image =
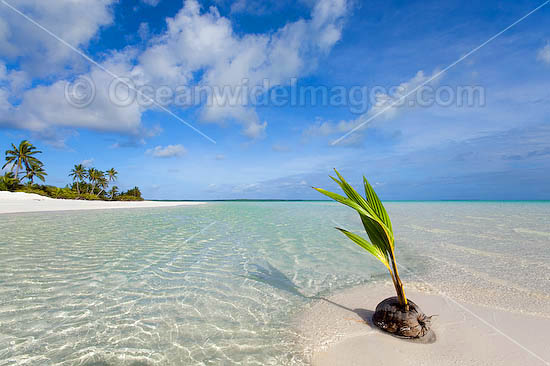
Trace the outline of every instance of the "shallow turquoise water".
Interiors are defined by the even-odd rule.
[[[307,365],[307,357],[298,346],[300,335],[293,329],[293,318],[312,301],[308,296],[333,293],[339,290],[371,281],[386,281],[385,269],[332,228],[339,225],[360,233],[360,223],[353,211],[329,202],[221,202],[192,207],[0,215],[0,365],[273,365]],[[397,236],[398,259],[403,266],[401,272],[406,286],[444,292],[457,300],[547,316],[550,309],[550,203],[391,202],[387,204]]]

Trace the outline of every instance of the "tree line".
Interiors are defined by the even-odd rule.
[[[47,185],[36,184],[33,179],[38,179],[45,183],[47,174],[44,168],[44,164],[35,155],[43,153],[27,140],[22,140],[18,146],[12,143],[11,148],[5,151],[5,163],[1,169],[10,168],[0,179],[0,191],[6,191],[34,193],[54,198],[100,200],[143,200],[139,188],[135,187],[124,192],[120,192],[119,188],[113,184],[117,179],[118,173],[114,168],[104,171],[92,167],[87,169],[83,164],[76,164],[69,174],[73,181],[71,185],[67,185],[63,188]]]

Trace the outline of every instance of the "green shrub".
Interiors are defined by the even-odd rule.
[[[68,188],[63,188],[56,192],[56,198],[67,199],[76,199],[79,197],[78,196],[77,192],[75,192]]]
[[[21,192],[33,194],[37,194],[42,196],[49,197],[48,193],[41,189],[27,186],[22,186],[15,191],[17,192]]]
[[[19,179],[15,178],[15,176],[12,172],[8,172],[1,176],[0,177],[0,190],[5,191],[14,191],[18,188],[20,187],[20,183]]]
[[[137,197],[128,195],[118,195],[120,196],[116,196],[115,200],[120,201],[141,201],[145,200],[141,197]]]
[[[81,199],[88,200],[102,200],[102,198],[101,198],[96,195],[91,194],[87,193],[82,193],[80,196]]]
[[[138,198],[141,198],[141,193],[138,187],[134,187],[126,192],[124,192],[120,195],[125,196],[130,196]]]

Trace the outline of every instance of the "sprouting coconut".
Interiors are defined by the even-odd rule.
[[[363,179],[366,197],[364,198],[351,187],[335,169],[338,179],[331,177],[342,189],[348,198],[319,188],[313,188],[338,202],[353,208],[358,212],[370,242],[358,235],[341,228],[336,228],[350,239],[373,255],[384,264],[390,273],[397,295],[386,299],[377,305],[373,318],[373,323],[382,330],[404,338],[421,338],[430,333],[430,318],[425,315],[416,304],[406,298],[403,285],[400,279],[396,262],[394,246],[394,237],[390,219],[382,203],[366,178]]]

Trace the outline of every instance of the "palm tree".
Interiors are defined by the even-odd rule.
[[[112,201],[117,195],[118,193],[118,188],[117,186],[113,186],[109,192],[109,196]]]
[[[365,199],[350,186],[335,169],[338,179],[331,177],[342,189],[347,197],[318,188],[314,189],[338,202],[354,209],[358,212],[365,230],[371,242],[358,235],[341,228],[336,228],[350,239],[382,262],[389,272],[396,291],[397,297],[389,298],[379,304],[373,317],[374,323],[384,330],[402,336],[412,338],[421,337],[429,333],[430,318],[423,314],[416,304],[406,298],[403,285],[399,276],[396,260],[394,243],[395,239],[389,215],[374,190],[365,177],[363,179],[365,194]]]
[[[108,186],[109,183],[108,180],[104,177],[103,172],[102,174],[98,179],[98,187],[102,188],[101,189],[97,196],[101,195]]]
[[[19,172],[23,167],[23,165],[28,168],[33,164],[43,165],[41,161],[37,159],[34,155],[41,152],[34,147],[29,141],[23,139],[17,148],[12,142],[12,149],[5,152],[6,158],[6,164],[1,168],[4,169],[7,165],[12,164],[11,169],[12,173],[15,169],[15,178],[19,179]]]
[[[79,182],[82,182],[87,177],[87,173],[86,170],[82,164],[76,164],[69,175],[71,177],[73,177],[73,181],[76,181],[78,195],[80,195],[79,184]]]
[[[108,176],[108,178],[110,182],[113,181],[113,182],[116,181],[118,172],[113,168],[111,168],[106,172]]]
[[[45,176],[48,174],[43,170],[43,165],[39,164],[30,164],[27,168],[26,174],[25,178],[29,179],[29,185],[33,184],[34,177],[38,177],[41,181],[45,182]]]
[[[91,185],[89,193],[94,194],[94,192],[96,184],[100,178],[103,174],[102,172],[94,168],[90,168],[87,173],[90,184]]]

